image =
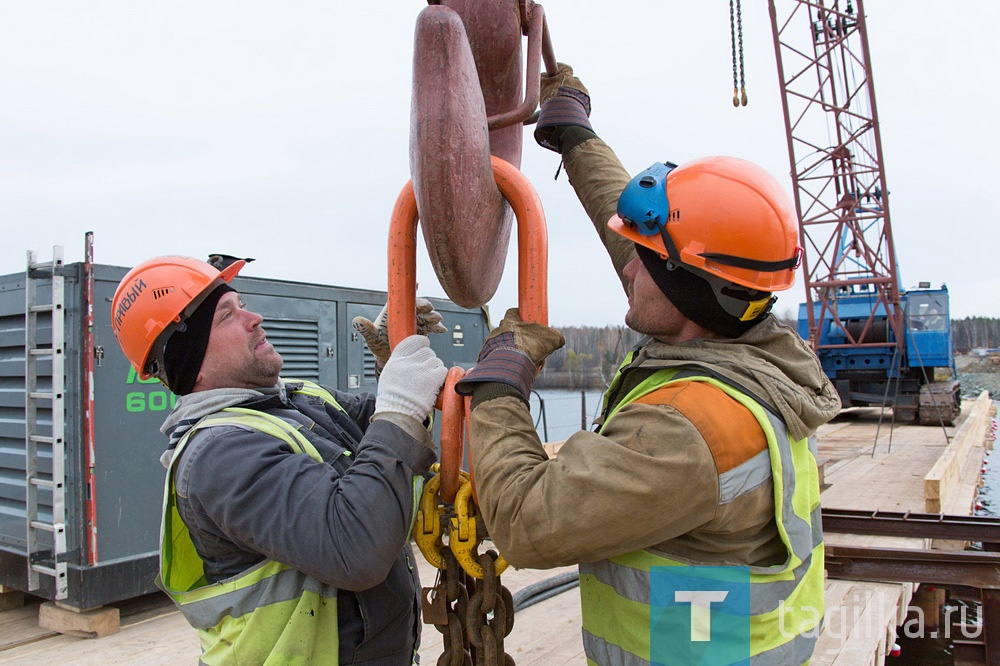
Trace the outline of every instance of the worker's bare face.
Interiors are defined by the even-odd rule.
[[[246,309],[237,292],[228,292],[222,296],[217,306],[205,355],[200,371],[196,388],[203,390],[211,388],[265,388],[275,385],[283,364],[282,358],[267,340],[264,330],[260,327],[263,317]]]
[[[673,343],[681,342],[688,321],[667,298],[659,288],[640,259],[636,257],[624,267],[623,273],[627,281],[627,289],[629,308],[625,317],[626,325],[638,332],[664,342]]]

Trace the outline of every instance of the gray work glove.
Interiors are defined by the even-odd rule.
[[[467,395],[472,393],[476,385],[485,382],[496,382],[512,386],[527,400],[537,373],[547,356],[565,344],[564,337],[558,330],[539,324],[522,322],[518,308],[512,308],[507,311],[499,326],[491,332],[480,353],[477,365],[456,384],[455,389],[459,394]]]
[[[580,126],[592,131],[592,127],[589,121],[591,106],[589,92],[579,79],[573,75],[572,67],[564,63],[558,63],[558,73],[550,76],[543,72],[540,77],[540,111],[534,134],[535,141],[542,147],[561,153],[558,128],[569,126]]]
[[[363,337],[367,346],[376,359],[376,370],[379,374],[390,356],[390,346],[388,332],[388,303],[385,304],[374,322],[362,316],[355,317],[352,321],[353,326]],[[431,302],[425,298],[417,297],[415,301],[416,333],[420,335],[428,335],[432,333],[444,333],[448,330],[442,323],[442,315],[435,310]]]
[[[431,348],[428,338],[422,335],[412,335],[399,342],[386,363],[381,373],[373,416],[382,413],[397,413],[410,416],[422,422],[430,415],[447,374],[447,369]]]

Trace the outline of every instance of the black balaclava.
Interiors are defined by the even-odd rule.
[[[760,321],[769,312],[770,306],[752,321],[742,321],[725,310],[720,303],[709,281],[692,271],[663,259],[658,253],[641,245],[635,244],[637,254],[659,289],[684,316],[706,329],[730,338],[739,337]],[[734,285],[722,287],[723,294],[747,302],[769,295],[764,292],[755,292]]]
[[[171,335],[167,340],[163,356],[164,371],[168,386],[176,395],[185,395],[191,392],[196,382],[207,347],[217,304],[224,294],[235,290],[227,284],[222,284],[211,291],[193,313],[182,322],[182,327]]]

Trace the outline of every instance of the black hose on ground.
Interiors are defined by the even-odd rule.
[[[515,613],[534,604],[557,595],[561,593],[579,587],[579,571],[569,571],[532,584],[516,592],[513,596],[513,603]]]

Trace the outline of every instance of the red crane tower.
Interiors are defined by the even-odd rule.
[[[951,422],[958,412],[958,386],[954,379],[947,289],[901,290],[890,222],[889,204],[863,0],[768,0],[786,129],[794,197],[800,224],[806,298],[799,315],[799,333],[814,346],[826,372],[836,384],[844,405],[892,405],[897,418],[933,423]],[[940,382],[935,369],[951,369],[950,381]]]

